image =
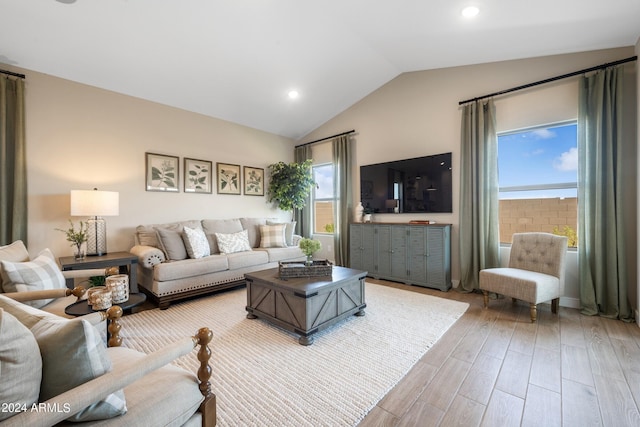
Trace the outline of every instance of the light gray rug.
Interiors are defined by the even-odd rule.
[[[167,310],[150,310],[123,317],[123,345],[145,352],[151,352],[176,339],[193,334],[202,326],[210,327],[215,335],[212,342],[212,388],[217,397],[218,426],[293,426],[352,426],[358,424],[364,417],[468,308],[468,304],[374,284],[366,283],[366,314],[363,318],[354,316],[316,335],[314,344],[306,347],[298,344],[297,336],[258,319],[246,320],[246,290],[240,289],[173,305]],[[195,372],[198,363],[195,352],[176,361],[177,365]]]

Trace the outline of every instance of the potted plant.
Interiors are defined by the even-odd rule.
[[[302,238],[299,243],[299,246],[303,253],[306,255],[307,259],[305,264],[311,266],[309,265],[313,265],[313,254],[321,249],[321,243],[320,241],[308,238]]]
[[[315,184],[311,170],[312,160],[309,159],[301,163],[289,163],[279,162],[268,166],[270,174],[270,182],[268,192],[268,201],[276,203],[279,208],[285,211],[290,211],[303,208],[312,189]]]
[[[70,226],[67,230],[59,229],[55,230],[63,232],[66,234],[66,239],[71,245],[74,249],[74,255],[76,260],[84,259],[84,252],[82,248],[82,244],[87,241],[86,224],[80,220],[79,225],[79,229],[76,231],[74,223],[69,219]]]

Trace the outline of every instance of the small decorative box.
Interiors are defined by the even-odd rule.
[[[313,265],[307,266],[304,261],[298,262],[279,262],[279,276],[281,279],[292,278],[324,276],[332,276],[332,263],[327,260],[314,260]]]

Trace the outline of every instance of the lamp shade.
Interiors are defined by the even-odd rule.
[[[110,191],[88,190],[71,190],[70,201],[70,212],[71,216],[115,216],[119,215],[119,193]]]

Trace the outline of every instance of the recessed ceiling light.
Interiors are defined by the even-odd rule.
[[[295,99],[299,97],[299,92],[295,90],[292,90],[288,92],[288,95],[290,99]]]
[[[479,13],[479,8],[475,6],[469,6],[464,8],[461,12],[463,16],[467,18],[471,18],[477,16]]]

